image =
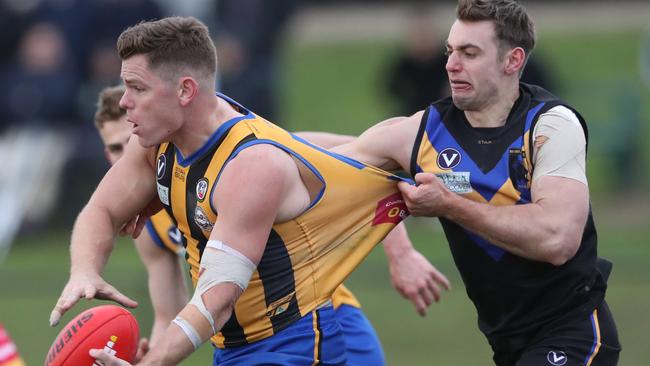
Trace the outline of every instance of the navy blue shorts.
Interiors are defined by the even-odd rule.
[[[605,301],[604,301],[586,317],[563,322],[544,330],[542,335],[537,336],[532,344],[516,355],[504,353],[495,353],[494,358],[495,363],[500,366],[617,366],[621,349],[615,324],[611,313]]]

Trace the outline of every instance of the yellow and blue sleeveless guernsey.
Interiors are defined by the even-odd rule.
[[[178,228],[175,222],[165,210],[163,210],[150,217],[145,226],[154,243],[162,249],[168,250],[174,254],[181,255],[185,253],[185,242],[184,237]],[[332,293],[332,303],[335,309],[344,304],[352,306],[357,308],[361,308],[361,304],[351,291],[342,284]]]
[[[224,166],[242,150],[257,144],[270,144],[292,155],[304,178],[317,182],[320,191],[306,211],[294,219],[273,226],[260,262],[247,288],[237,302],[232,316],[212,341],[219,347],[235,347],[266,338],[285,328],[330,299],[334,291],[386,234],[408,214],[404,203],[396,187],[399,177],[318,148],[261,118],[224,96],[218,95],[244,114],[223,124],[198,151],[184,158],[171,143],[159,145],[157,163],[157,185],[159,197],[168,213],[173,216],[186,241],[186,257],[190,266],[190,273],[195,286],[197,281],[201,256],[214,224],[219,217],[211,204],[212,193]]]
[[[183,255],[185,251],[184,237],[173,220],[165,210],[163,210],[150,217],[145,226],[150,236],[155,244],[162,249],[167,250],[178,255]],[[361,308],[361,304],[351,291],[342,284],[332,293],[332,303],[335,309],[343,305],[348,305],[357,308]]]
[[[157,246],[170,251],[178,255],[182,255],[184,251],[184,239],[182,234],[173,220],[166,211],[163,210],[150,217],[145,226],[149,234]]]
[[[596,233],[590,211],[579,250],[573,259],[559,267],[513,255],[472,232],[444,218],[440,219],[454,259],[465,284],[468,295],[475,305],[479,316],[479,325],[494,347],[516,348],[522,334],[533,334],[550,321],[574,312],[590,312],[602,301],[611,264],[596,257]],[[504,127],[494,129],[472,128],[463,112],[454,106],[450,97],[434,103],[425,110],[415,144],[411,161],[412,174],[423,172],[435,173],[449,189],[473,201],[495,205],[516,205],[531,202],[530,182],[533,167],[531,163],[532,130],[540,115],[557,105],[566,105],[548,92],[538,87],[520,84],[520,97],[514,105]],[[582,125],[586,135],[584,119],[575,111]]]

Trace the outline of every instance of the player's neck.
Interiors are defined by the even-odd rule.
[[[479,110],[473,111],[465,111],[466,118],[473,128],[494,128],[501,127],[505,125],[510,112],[513,106],[519,97],[519,90],[518,86],[501,90],[501,93]]]
[[[186,111],[185,121],[182,126],[172,138],[172,142],[185,158],[202,148],[219,127],[231,119],[241,115],[228,103],[223,99],[211,97],[197,102],[196,108]]]

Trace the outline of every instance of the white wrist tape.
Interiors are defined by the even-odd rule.
[[[254,263],[240,252],[232,248],[217,240],[209,240],[207,244],[202,256],[200,265],[201,269],[196,289],[192,298],[189,303],[195,306],[208,321],[212,328],[214,335],[216,331],[213,317],[206,307],[201,296],[210,289],[220,283],[234,283],[243,290],[245,290],[256,267]]]
[[[183,318],[178,315],[172,322],[180,327],[181,329],[186,335],[194,347],[195,350],[199,348],[199,346],[203,343],[198,333],[190,323]]]

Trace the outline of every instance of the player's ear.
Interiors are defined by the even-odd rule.
[[[196,80],[190,77],[184,77],[180,79],[180,84],[178,90],[178,95],[180,102],[182,106],[187,106],[194,98],[198,94],[199,86]]]
[[[509,75],[518,74],[524,66],[526,59],[526,53],[522,47],[516,47],[506,53],[505,58],[505,73]]]

